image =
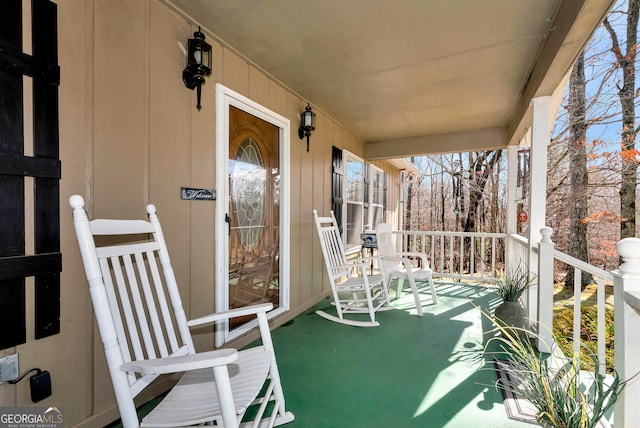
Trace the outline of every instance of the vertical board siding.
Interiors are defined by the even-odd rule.
[[[205,97],[200,112],[186,97],[191,92],[175,77],[182,75],[180,67],[159,68],[158,64],[179,64],[183,61],[184,55],[175,40],[189,36],[197,29],[180,22],[171,12],[157,2],[151,2],[150,7],[149,32],[147,36],[148,54],[148,98],[143,105],[147,113],[142,115],[148,117],[148,158],[143,161],[148,163],[148,201],[156,206],[170,254],[173,269],[177,279],[185,311],[190,314],[191,293],[190,280],[190,213],[191,202],[180,200],[180,186],[191,187],[190,172],[192,168],[190,138],[191,116],[215,117],[214,103],[212,98],[207,99],[206,95],[211,92],[211,87],[203,88]],[[145,216],[146,210],[137,215]]]
[[[149,94],[148,90],[150,69],[147,65],[149,53],[149,26],[145,25],[149,1],[107,0],[93,0],[93,35],[92,59],[94,63],[93,108],[94,115],[93,156],[89,161],[93,172],[93,217],[98,218],[143,218],[145,214],[145,203],[149,201],[149,151],[148,130]],[[114,406],[114,394],[97,332],[94,342],[93,402],[92,412],[98,414]],[[163,72],[169,72],[170,67],[163,68]]]
[[[290,285],[291,307],[294,308],[298,307],[303,303],[303,299],[305,283],[303,275],[306,267],[306,262],[301,258],[302,236],[302,217],[304,214],[300,205],[303,180],[301,165],[302,150],[306,152],[306,148],[302,149],[299,138],[298,140],[296,122],[299,126],[299,119],[292,121],[290,141],[291,141],[290,155],[291,193],[290,197],[291,203],[290,214],[291,224],[291,260],[289,261],[290,277]],[[305,107],[301,107],[303,103],[292,94],[288,92],[287,97],[287,106],[286,117],[299,117],[299,113]]]
[[[316,120],[315,143],[311,150],[313,158],[312,167],[312,192],[313,196],[312,203],[312,209],[317,209],[319,213],[324,213],[327,205],[325,201],[329,200],[330,192],[330,188],[325,188],[325,175],[330,175],[330,171],[325,166],[331,162],[325,155],[326,151],[325,148],[331,134],[327,129],[327,123],[329,122],[324,114],[318,114]],[[308,218],[308,226],[311,236],[309,240],[311,247],[311,297],[315,297],[319,295],[323,292],[324,266],[320,243],[312,218],[312,212],[307,212]],[[333,131],[331,127],[329,131]]]
[[[148,198],[148,161],[146,153],[145,131],[149,125],[145,121],[149,107],[145,86],[149,84],[149,72],[145,66],[148,53],[146,49],[149,28],[145,27],[146,1],[110,0],[96,0],[94,15],[94,119],[95,123],[93,167],[94,173],[94,216],[102,218],[138,218],[145,213],[144,205]]]
[[[214,61],[212,75],[202,89],[202,109],[199,113],[195,107],[195,91],[185,91],[180,87],[182,98],[186,99],[186,104],[181,104],[182,111],[189,119],[186,131],[189,140],[190,172],[189,182],[190,187],[216,189],[215,164],[216,160],[215,131],[216,127],[215,102],[215,75],[222,75],[222,47],[209,39],[212,46]],[[215,293],[214,289],[215,279],[215,202],[201,201],[183,201],[189,208],[189,254],[190,312],[192,318],[210,314],[215,306]],[[214,333],[215,325],[209,325],[192,332],[195,346],[200,351],[212,349],[215,342]],[[193,33],[193,28],[185,23],[180,27],[186,27],[184,33]]]
[[[75,0],[58,4],[58,37],[60,74],[60,120],[59,124],[61,169],[60,194],[60,218],[61,252],[64,257],[64,268],[61,274],[61,333],[48,340],[40,341],[20,347],[20,365],[27,368],[36,366],[50,370],[53,386],[52,397],[48,399],[51,404],[64,407],[65,421],[70,427],[93,413],[94,366],[93,331],[94,317],[77,243],[66,200],[70,194],[85,194],[88,208],[93,206],[87,190],[91,181],[87,172],[90,166],[86,161],[89,156],[93,130],[92,121],[92,84],[93,80],[92,61],[87,49],[93,54],[92,20],[86,19],[93,14],[92,2]],[[20,391],[22,398],[17,402],[32,405],[27,386]],[[107,378],[102,389],[110,388],[110,382]]]
[[[312,270],[313,250],[313,234],[315,234],[315,227],[312,220],[313,199],[314,187],[316,184],[313,174],[313,166],[315,161],[313,156],[315,152],[311,147],[322,143],[320,134],[317,129],[311,133],[310,139],[309,152],[306,151],[306,137],[300,140],[297,134],[294,138],[293,145],[297,147],[297,151],[299,155],[300,173],[300,197],[299,201],[300,223],[299,235],[300,243],[300,263],[305,267],[301,269],[300,297],[299,304],[302,305],[311,300],[313,296]],[[293,123],[298,126],[292,126],[292,131],[296,134],[299,124],[299,120]],[[298,111],[298,117],[306,106],[301,104]],[[318,128],[317,117],[316,118],[316,126]]]

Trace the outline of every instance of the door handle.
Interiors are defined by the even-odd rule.
[[[225,219],[224,219],[227,224],[228,234],[229,236],[230,234],[230,225],[231,219],[228,213],[225,213]]]

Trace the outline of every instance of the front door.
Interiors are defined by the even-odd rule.
[[[231,106],[229,112],[229,141],[228,178],[229,182],[228,209],[229,232],[228,237],[229,255],[228,278],[229,308],[235,308],[265,302],[272,302],[276,308],[279,304],[279,185],[280,179],[279,156],[279,128],[235,107]],[[233,319],[231,329],[242,322],[242,319]]]
[[[289,310],[289,277],[287,260],[289,256],[289,184],[288,180],[290,120],[217,83],[216,95],[217,147],[216,264],[216,310],[221,311],[266,302],[272,303],[274,308],[267,316],[273,317]],[[245,333],[256,326],[255,317],[237,318],[219,324],[216,345],[221,344]]]

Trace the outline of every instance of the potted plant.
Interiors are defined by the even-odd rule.
[[[495,319],[500,322],[503,326],[521,328],[519,329],[528,330],[527,315],[526,311],[520,300],[521,297],[533,282],[535,277],[523,268],[519,263],[516,268],[501,273],[498,278],[496,290],[503,302],[496,307],[494,314]]]
[[[485,353],[493,355],[495,359],[496,369],[508,374],[499,378],[495,385],[501,389],[512,392],[531,403],[536,410],[536,420],[542,427],[565,428],[597,428],[609,426],[606,419],[629,380],[623,382],[615,371],[610,375],[605,376],[598,373],[591,373],[592,381],[587,384],[583,384],[585,372],[579,370],[580,362],[578,357],[568,358],[563,355],[547,354],[540,353],[533,344],[538,337],[535,333],[519,334],[520,328],[507,328],[499,323],[494,323],[496,327],[485,346]],[[597,368],[599,364],[597,355],[589,354]],[[496,344],[499,350],[495,352]],[[494,332],[501,333],[495,336]]]

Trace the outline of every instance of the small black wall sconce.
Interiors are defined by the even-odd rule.
[[[201,85],[205,83],[205,77],[211,74],[212,60],[212,48],[205,40],[205,36],[201,31],[199,26],[198,31],[194,32],[194,38],[188,40],[187,65],[183,72],[182,78],[186,87],[192,90],[197,88],[197,109],[201,110]]]
[[[313,130],[315,130],[316,120],[316,114],[312,110],[308,102],[308,105],[305,109],[305,111],[301,113],[301,122],[300,126],[298,130],[298,135],[301,140],[306,136],[307,142],[307,152],[309,152],[309,138]]]

